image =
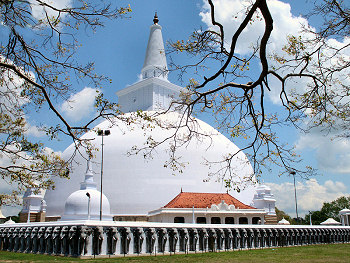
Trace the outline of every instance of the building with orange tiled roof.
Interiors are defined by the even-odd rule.
[[[227,224],[264,224],[267,213],[264,209],[258,209],[252,206],[243,203],[229,194],[227,193],[203,193],[183,192],[181,191],[176,197],[163,207],[149,212],[148,215],[149,221],[157,222],[178,223]]]
[[[184,192],[180,192],[177,196],[166,205],[165,204],[164,208],[204,208],[211,207],[212,204],[218,204],[223,201],[229,205],[234,205],[236,209],[256,209],[253,207],[245,204],[241,202],[227,193],[198,193]]]

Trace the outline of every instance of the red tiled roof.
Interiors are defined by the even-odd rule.
[[[256,209],[253,207],[245,204],[241,202],[227,193],[201,193],[181,192],[172,200],[168,204],[163,207],[166,208],[192,208],[194,205],[194,208],[210,208],[212,204],[220,204],[222,200],[229,205],[233,205],[237,208],[242,209]]]

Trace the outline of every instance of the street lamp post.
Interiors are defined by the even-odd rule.
[[[88,198],[88,218],[86,219],[90,220],[91,216],[90,218],[90,208],[91,196],[89,192],[87,192],[86,195]]]
[[[101,170],[100,185],[100,189],[101,193],[100,198],[100,221],[102,221],[102,206],[103,188],[103,160],[104,154],[103,156],[104,150],[103,152],[104,142],[104,136],[106,136],[110,135],[110,130],[98,130],[97,133],[97,135],[102,137],[102,141],[101,146],[102,146],[101,151]]]
[[[309,211],[309,217],[310,225],[312,225],[312,213],[313,212]]]
[[[297,221],[299,217],[298,216],[297,201],[297,195],[296,191],[295,176],[296,172],[295,171],[291,171],[290,174],[293,175],[294,182],[294,186],[295,202],[296,213]]]

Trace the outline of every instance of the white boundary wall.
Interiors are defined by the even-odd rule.
[[[296,246],[327,243],[350,243],[350,226],[315,226],[293,225],[247,225],[203,224],[177,224],[171,223],[91,221],[72,221],[7,224],[0,225],[0,249],[10,251],[27,253],[71,256],[75,257],[118,256],[145,254],[157,254],[202,252],[213,251],[223,251],[239,249],[290,246]]]

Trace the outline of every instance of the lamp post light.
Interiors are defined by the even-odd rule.
[[[90,220],[91,216],[90,218],[90,206],[91,196],[89,192],[87,192],[86,195],[88,198],[88,218],[86,219]]]
[[[296,191],[295,176],[296,172],[295,171],[291,171],[290,174],[293,175],[294,182],[294,186],[295,202],[296,213],[297,221],[299,217],[298,216],[297,201],[297,195]]]
[[[101,170],[100,185],[100,189],[101,193],[100,198],[100,221],[102,221],[102,206],[103,188],[103,156],[104,150],[103,152],[104,142],[104,136],[106,136],[110,135],[110,130],[98,130],[97,133],[97,135],[102,137],[102,141],[101,146],[102,146],[101,153]]]

